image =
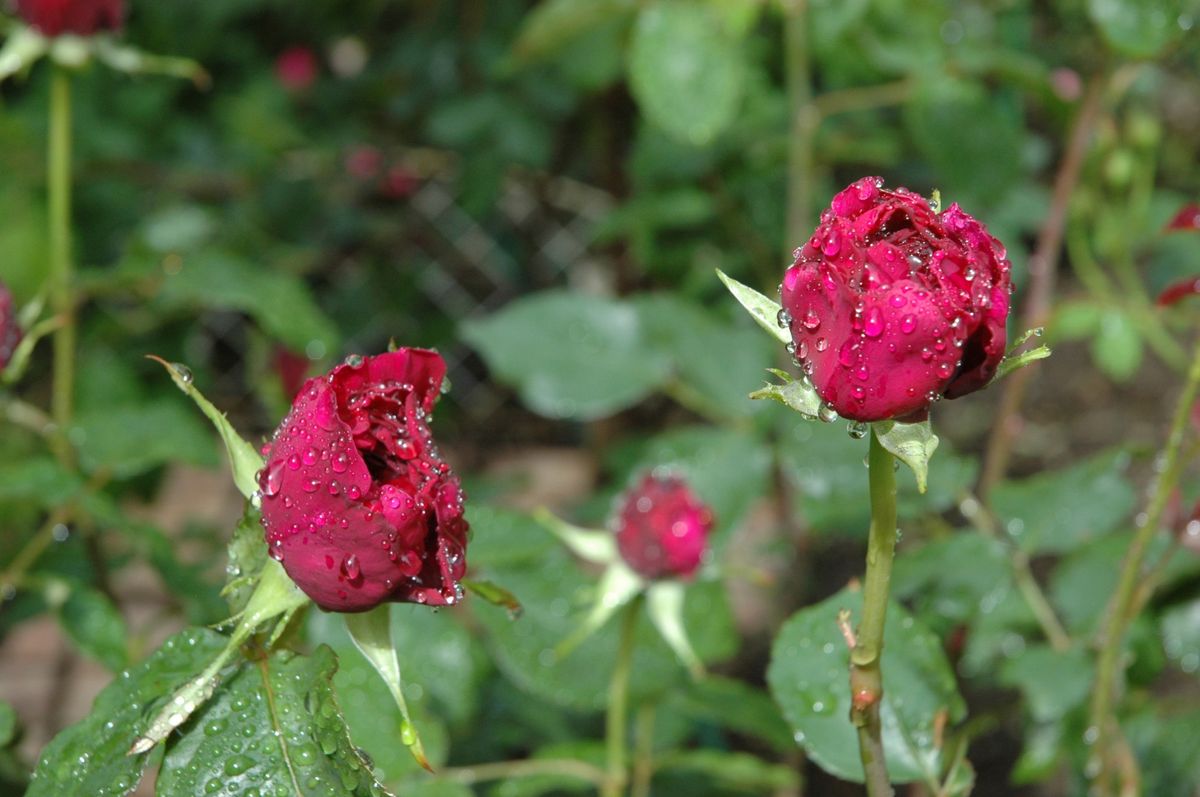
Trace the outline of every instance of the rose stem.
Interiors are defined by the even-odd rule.
[[[892,456],[880,443],[872,429],[868,459],[871,514],[868,542],[862,616],[850,655],[851,720],[857,729],[868,797],[889,797],[893,794],[887,770],[881,735],[880,706],[883,694],[881,667],[884,625],[896,538],[896,487]]]
[[[630,602],[625,608],[622,615],[619,646],[609,687],[606,723],[607,774],[602,791],[602,797],[621,797],[627,780],[626,769],[626,733],[628,698],[628,687],[634,649],[634,634],[641,602],[640,597]]]
[[[1095,759],[1100,767],[1093,773],[1101,794],[1106,793],[1112,760],[1116,752],[1114,734],[1117,730],[1112,705],[1117,688],[1117,680],[1123,670],[1120,661],[1125,634],[1132,617],[1132,609],[1147,550],[1159,528],[1162,515],[1179,477],[1183,462],[1180,453],[1187,431],[1189,415],[1200,388],[1200,345],[1194,354],[1183,390],[1177,403],[1164,451],[1160,454],[1155,466],[1155,480],[1147,510],[1137,518],[1135,536],[1126,553],[1116,588],[1107,606],[1100,636],[1100,650],[1090,707],[1088,737],[1095,740]]]
[[[71,107],[70,76],[63,67],[55,66],[52,71],[50,93],[49,141],[47,162],[49,221],[49,296],[52,309],[61,319],[61,324],[53,333],[53,389],[51,401],[51,415],[57,430],[52,444],[59,459],[68,465],[73,459],[68,434],[73,412],[75,339],[76,334],[71,259]]]
[[[1057,264],[1062,244],[1070,201],[1078,183],[1084,161],[1100,111],[1107,81],[1104,75],[1097,75],[1090,80],[1072,127],[1064,155],[1055,179],[1050,207],[1039,233],[1034,251],[1029,260],[1029,284],[1019,329],[1043,326],[1048,321],[1052,307]],[[1034,370],[1027,368],[1016,371],[1006,380],[989,438],[978,493],[980,500],[986,502],[991,488],[1004,476],[1010,456],[1016,417]]]

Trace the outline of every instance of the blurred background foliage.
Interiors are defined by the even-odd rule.
[[[718,517],[715,555],[705,578],[690,589],[688,620],[699,652],[719,675],[689,685],[666,647],[645,627],[633,692],[652,712],[635,743],[654,763],[654,794],[799,794],[803,772],[808,794],[856,793],[824,776],[854,777],[821,725],[846,677],[798,654],[839,592],[858,571],[867,515],[863,441],[745,398],[785,356],[741,314],[712,273],[716,267],[768,294],[834,191],[865,173],[961,204],[1010,247],[1021,308],[1030,257],[1053,210],[1053,190],[1073,122],[1089,102],[1095,112],[1065,216],[1065,255],[1046,331],[1057,354],[1039,366],[1016,428],[1011,472],[982,503],[973,497],[999,390],[934,408],[942,438],[923,497],[901,472],[901,552],[894,588],[911,614],[897,615],[897,691],[929,710],[915,728],[897,720],[916,794],[965,794],[969,766],[955,763],[955,741],[969,741],[978,794],[1081,794],[1091,638],[1112,585],[1194,328],[1194,307],[1164,312],[1151,299],[1167,283],[1200,272],[1200,236],[1162,231],[1178,207],[1200,194],[1200,5],[1194,0],[544,0],[539,3],[233,0],[132,2],[125,37],[144,49],[196,58],[212,76],[211,88],[89,69],[76,76],[76,249],[83,303],[76,443],[83,473],[67,473],[16,423],[0,434],[0,563],[24,556],[40,526],[55,531],[0,610],[0,636],[50,611],[78,651],[114,670],[136,660],[175,623],[221,620],[219,559],[237,510],[190,519],[165,510],[173,485],[220,463],[215,439],[146,353],[188,363],[206,394],[257,441],[280,419],[299,375],[319,373],[346,355],[398,344],[437,347],[450,361],[453,387],[440,408],[437,431],[471,488],[472,567],[510,588],[527,606],[516,624],[494,607],[397,612],[396,631],[430,757],[454,768],[515,757],[599,758],[603,692],[617,637],[610,627],[562,662],[542,656],[578,621],[595,579],[523,513],[540,502],[581,523],[603,524],[612,498],[642,469],[667,463],[682,469]],[[1185,525],[1200,485],[1190,476],[1160,538],[1162,588],[1132,633],[1126,719],[1148,794],[1186,797],[1199,789],[1200,558]],[[23,304],[38,295],[45,277],[44,161],[47,71],[40,68],[0,92],[0,273]],[[461,783],[417,781],[368,671],[350,654],[336,677],[356,738],[402,793],[471,794]],[[579,780],[550,775],[479,787],[498,797],[587,791]],[[11,782],[64,715],[60,705],[0,767]],[[1064,636],[1052,639],[1027,601],[1027,578],[1042,586]],[[31,402],[47,396],[49,357],[39,357],[18,393]],[[340,630],[314,611],[304,634],[346,651]],[[150,565],[154,612],[121,574]],[[776,643],[792,652],[770,665],[778,708],[767,697],[770,648],[783,620],[801,606]],[[17,741],[17,721],[0,712],[0,744]],[[204,486],[204,500],[228,508],[229,494]],[[948,730],[923,727],[948,710]]]

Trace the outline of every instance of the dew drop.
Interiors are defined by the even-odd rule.
[[[878,338],[884,332],[884,321],[882,312],[878,307],[872,306],[865,311],[863,325],[864,334],[871,338]]]
[[[910,334],[917,328],[917,321],[916,316],[912,314],[908,314],[902,318],[900,326],[902,332],[906,334]]]

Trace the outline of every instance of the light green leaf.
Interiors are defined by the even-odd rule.
[[[1126,381],[1136,373],[1143,359],[1143,348],[1141,336],[1132,318],[1125,312],[1116,308],[1110,308],[1102,317],[1096,335],[1092,338],[1091,351],[1094,361],[1108,376],[1117,381]]]
[[[761,327],[779,341],[786,344],[792,342],[790,331],[781,326],[778,321],[782,306],[766,296],[728,276],[719,269],[715,272],[721,280],[738,301]]]
[[[1195,600],[1173,607],[1163,613],[1161,628],[1164,648],[1167,656],[1177,663],[1180,669],[1187,673],[1193,674],[1200,670],[1200,600]]]
[[[1164,49],[1170,42],[1183,35],[1185,30],[1179,22],[1185,12],[1181,0],[1089,0],[1087,7],[1089,16],[1111,46],[1123,55],[1135,58],[1152,58]]]
[[[647,611],[652,621],[681,662],[697,680],[705,674],[704,666],[693,649],[683,622],[683,608],[686,596],[686,584],[678,581],[657,582],[647,589]]]
[[[259,574],[266,562],[268,554],[259,512],[251,509],[246,512],[235,527],[227,547],[226,581],[222,594],[234,614],[244,609],[252,594]]]
[[[321,646],[308,658],[285,650],[243,665],[185,729],[183,735],[171,744],[158,777],[157,792],[161,797],[186,797],[220,791],[224,794],[247,796],[256,793],[297,797],[374,797],[390,794],[373,776],[370,765],[352,743],[346,723],[334,695],[332,679],[338,663],[331,649]]]
[[[862,593],[847,589],[816,605],[800,610],[787,621],[775,639],[767,676],[771,691],[811,759],[833,776],[862,783],[863,775],[855,729],[850,720],[849,651],[836,622],[841,609],[849,609],[856,618],[861,615]],[[946,659],[939,639],[897,604],[888,607],[884,636],[882,720],[883,742],[891,776],[896,783],[936,780],[941,769],[943,751],[934,746],[937,715],[944,712],[952,723],[963,719],[966,707],[957,690],[953,671]]]
[[[610,531],[582,528],[562,520],[544,507],[534,511],[532,517],[576,555],[588,561],[601,564],[607,564],[617,561],[619,557],[614,534]]]
[[[1018,370],[1039,360],[1045,359],[1051,356],[1052,352],[1049,346],[1044,344],[1019,354],[1003,357],[992,381],[999,380],[1014,371]]]
[[[939,443],[939,438],[933,433],[930,421],[927,419],[918,423],[905,423],[889,420],[872,423],[874,433],[882,446],[911,469],[916,479],[918,491],[925,494],[927,486],[929,462]]]
[[[123,617],[110,600],[102,592],[80,585],[69,585],[70,592],[65,601],[57,607],[59,622],[72,640],[84,653],[102,663],[111,671],[118,671],[128,664],[128,651],[126,645],[127,629]]]
[[[669,0],[658,0],[645,6],[639,14],[630,45],[629,78],[631,90],[643,113],[663,130],[684,141],[697,145],[708,144],[734,121],[740,102],[745,70],[738,42],[723,26],[720,19],[710,7]]]
[[[514,57],[523,62],[530,62],[549,57],[570,46],[585,33],[612,19],[624,16],[636,7],[632,0],[544,0],[525,16],[513,47]]]
[[[153,756],[125,754],[148,721],[148,710],[173,688],[187,679],[224,646],[227,638],[206,629],[188,629],[172,637],[146,661],[122,674],[100,692],[88,717],[59,733],[44,750],[26,797],[59,797],[63,795],[87,795],[97,797],[118,797],[133,791]]]
[[[1091,689],[1094,665],[1088,651],[1079,646],[1063,652],[1056,651],[1047,645],[1038,644],[1027,647],[1014,657],[1005,659],[1000,670],[1000,683],[1018,688],[1024,696],[1031,715],[1036,722],[1044,723],[1063,718],[1068,712],[1085,701]]]
[[[807,379],[794,379],[786,372],[776,369],[768,369],[774,374],[785,381],[781,384],[767,384],[767,386],[749,394],[749,398],[757,400],[770,399],[778,402],[796,411],[806,420],[817,420],[822,415],[823,402]]]
[[[164,366],[177,386],[194,401],[216,428],[225,446],[231,466],[234,481],[238,489],[247,499],[251,499],[258,489],[256,474],[263,468],[263,461],[258,452],[236,432],[224,414],[214,407],[194,385],[190,369],[180,363],[169,363],[157,357],[149,357]]]

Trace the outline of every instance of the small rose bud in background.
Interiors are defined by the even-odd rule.
[[[382,194],[391,199],[403,199],[413,194],[419,186],[419,180],[411,171],[401,164],[394,164],[388,168],[381,187]]]
[[[402,349],[372,357],[352,357],[327,374],[307,381],[265,451],[266,465],[259,477],[267,547],[297,585],[323,609],[346,612],[364,611],[388,601],[443,605],[454,604],[463,596],[459,582],[464,574],[468,525],[463,516],[463,497],[458,479],[440,456],[429,429],[430,415],[438,399],[447,366],[436,351]]]
[[[23,335],[22,331],[18,325],[14,308],[14,302],[11,293],[4,284],[0,282],[0,371],[6,367]]]
[[[1166,231],[1200,231],[1200,203],[1190,203],[1181,208],[1166,226]]]
[[[782,279],[781,294],[796,357],[822,400],[847,419],[862,421],[920,417],[940,397],[956,398],[980,389],[992,379],[1005,351],[1011,287],[1010,265],[1004,247],[955,203],[939,214],[922,197],[905,189],[885,190],[879,178],[863,178],[838,194]]]
[[[702,563],[707,547],[707,539],[713,525],[713,516],[708,507],[696,497],[684,480],[678,476],[649,474],[623,496],[615,522],[618,549],[622,557],[632,570],[647,579],[690,578]]]
[[[29,25],[47,37],[54,37],[65,34],[88,36],[102,32],[119,30],[123,24],[124,0],[16,0],[16,13]]]
[[[316,57],[311,49],[301,46],[294,46],[284,51],[275,60],[275,75],[280,84],[289,91],[296,92],[303,92],[311,87],[317,78],[318,66]]]
[[[345,157],[344,167],[347,174],[361,180],[372,180],[378,176],[383,164],[383,155],[377,148],[369,145],[359,145],[350,150]]]

